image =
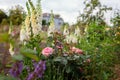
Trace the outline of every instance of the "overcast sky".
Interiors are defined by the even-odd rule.
[[[85,0],[42,0],[42,8],[43,12],[50,12],[52,9],[55,14],[60,14],[62,18],[63,18],[65,22],[69,22],[71,24],[76,22],[76,19],[79,14],[79,11],[82,11],[84,7],[83,2]],[[27,0],[0,0],[0,9],[8,10],[9,9],[13,6],[18,5],[18,4],[24,7],[25,9],[25,5]],[[109,7],[113,7],[113,10],[118,9],[120,9],[120,0],[100,0],[101,3],[108,6]],[[112,14],[113,16],[113,12],[108,12],[106,15],[107,18],[106,19],[107,23],[108,21],[111,16]],[[36,0],[32,0],[35,4],[35,1],[38,1]]]

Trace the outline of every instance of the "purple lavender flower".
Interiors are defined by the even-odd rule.
[[[27,80],[32,80],[36,78],[42,78],[43,75],[46,68],[45,61],[39,61],[39,63],[35,66],[35,70],[31,73],[28,75]]]
[[[26,80],[34,80],[34,79],[36,75],[33,71],[32,73],[29,74]]]
[[[26,69],[29,74],[30,71],[30,67],[28,66],[27,65]]]
[[[11,69],[9,71],[10,75],[14,77],[18,77],[22,71],[23,67],[23,63],[19,61],[20,62],[16,62],[15,65],[14,63]]]
[[[37,66],[37,62],[34,60],[32,60],[34,68]]]

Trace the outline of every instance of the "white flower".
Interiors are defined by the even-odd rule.
[[[71,34],[66,36],[65,41],[68,43],[77,43],[78,42],[78,38],[73,34],[71,32]]]
[[[78,26],[75,28],[75,32],[74,35],[78,37],[80,36],[80,30]]]
[[[37,3],[36,9],[37,13],[36,12],[37,19],[37,23],[41,30],[42,26],[42,14],[41,3],[40,5],[41,1],[42,0],[38,0]]]
[[[38,23],[37,19],[37,15],[35,14],[35,10],[33,10],[31,16],[31,22],[33,34],[36,35],[40,33],[41,29],[42,28],[38,25],[40,24],[36,24]]]
[[[28,39],[28,34],[27,36],[26,30],[24,25],[22,25],[20,32],[20,41],[23,42],[23,41]]]
[[[26,16],[25,22],[26,32],[27,36],[30,37],[31,33],[30,20],[30,16],[28,16],[30,15]]]
[[[48,29],[48,37],[53,36],[53,34],[50,34],[55,32],[55,30],[54,17],[52,10],[51,12],[51,16],[50,21],[50,25]]]
[[[67,36],[68,34],[69,36],[69,31],[65,25],[65,27],[63,33],[63,35]]]
[[[70,35],[67,35],[65,39],[65,40],[67,43],[71,43],[72,42],[71,39]]]
[[[88,27],[86,26],[84,30],[85,34],[88,32]]]
[[[76,36],[73,34],[70,35],[70,36],[72,43],[77,43],[78,39],[77,36]]]
[[[10,42],[10,45],[9,52],[12,57],[15,53],[14,50],[14,49],[12,44]]]
[[[48,37],[53,36],[53,34],[55,30],[55,29],[54,25],[50,25],[48,29]]]

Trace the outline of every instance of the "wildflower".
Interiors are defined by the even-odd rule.
[[[42,78],[43,75],[45,70],[46,70],[46,68],[45,61],[39,61],[39,62],[36,66],[33,72],[29,74],[26,80],[35,80],[35,78]]]
[[[47,47],[42,50],[42,54],[47,57],[53,53],[53,48]]]
[[[32,73],[29,74],[26,80],[33,80],[34,79],[36,74],[32,72]]]
[[[21,62],[15,62],[17,63],[13,64],[12,68],[9,70],[10,75],[14,77],[19,77],[19,76],[22,71],[23,67],[23,63]]]
[[[34,71],[37,75],[38,73],[38,77],[41,78],[46,68],[45,61],[40,61],[36,67]]]

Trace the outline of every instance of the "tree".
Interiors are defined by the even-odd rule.
[[[112,24],[113,22],[114,27],[120,27],[120,10],[117,10],[114,14],[114,18],[111,19]]]
[[[25,17],[25,12],[21,6],[18,5],[9,10],[9,20],[12,21],[13,25],[20,25],[24,19],[25,18],[24,15]]]
[[[7,14],[2,10],[0,8],[0,22],[1,24],[2,20],[8,18]]]
[[[107,5],[102,5],[99,0],[85,0],[84,2],[85,6],[84,11],[82,14],[81,13],[79,17],[78,15],[78,23],[82,22],[82,23],[86,24],[90,24],[92,22],[97,22],[97,24],[103,24],[101,23],[105,24],[104,17],[104,13],[107,11],[113,9],[110,7],[105,6]]]

